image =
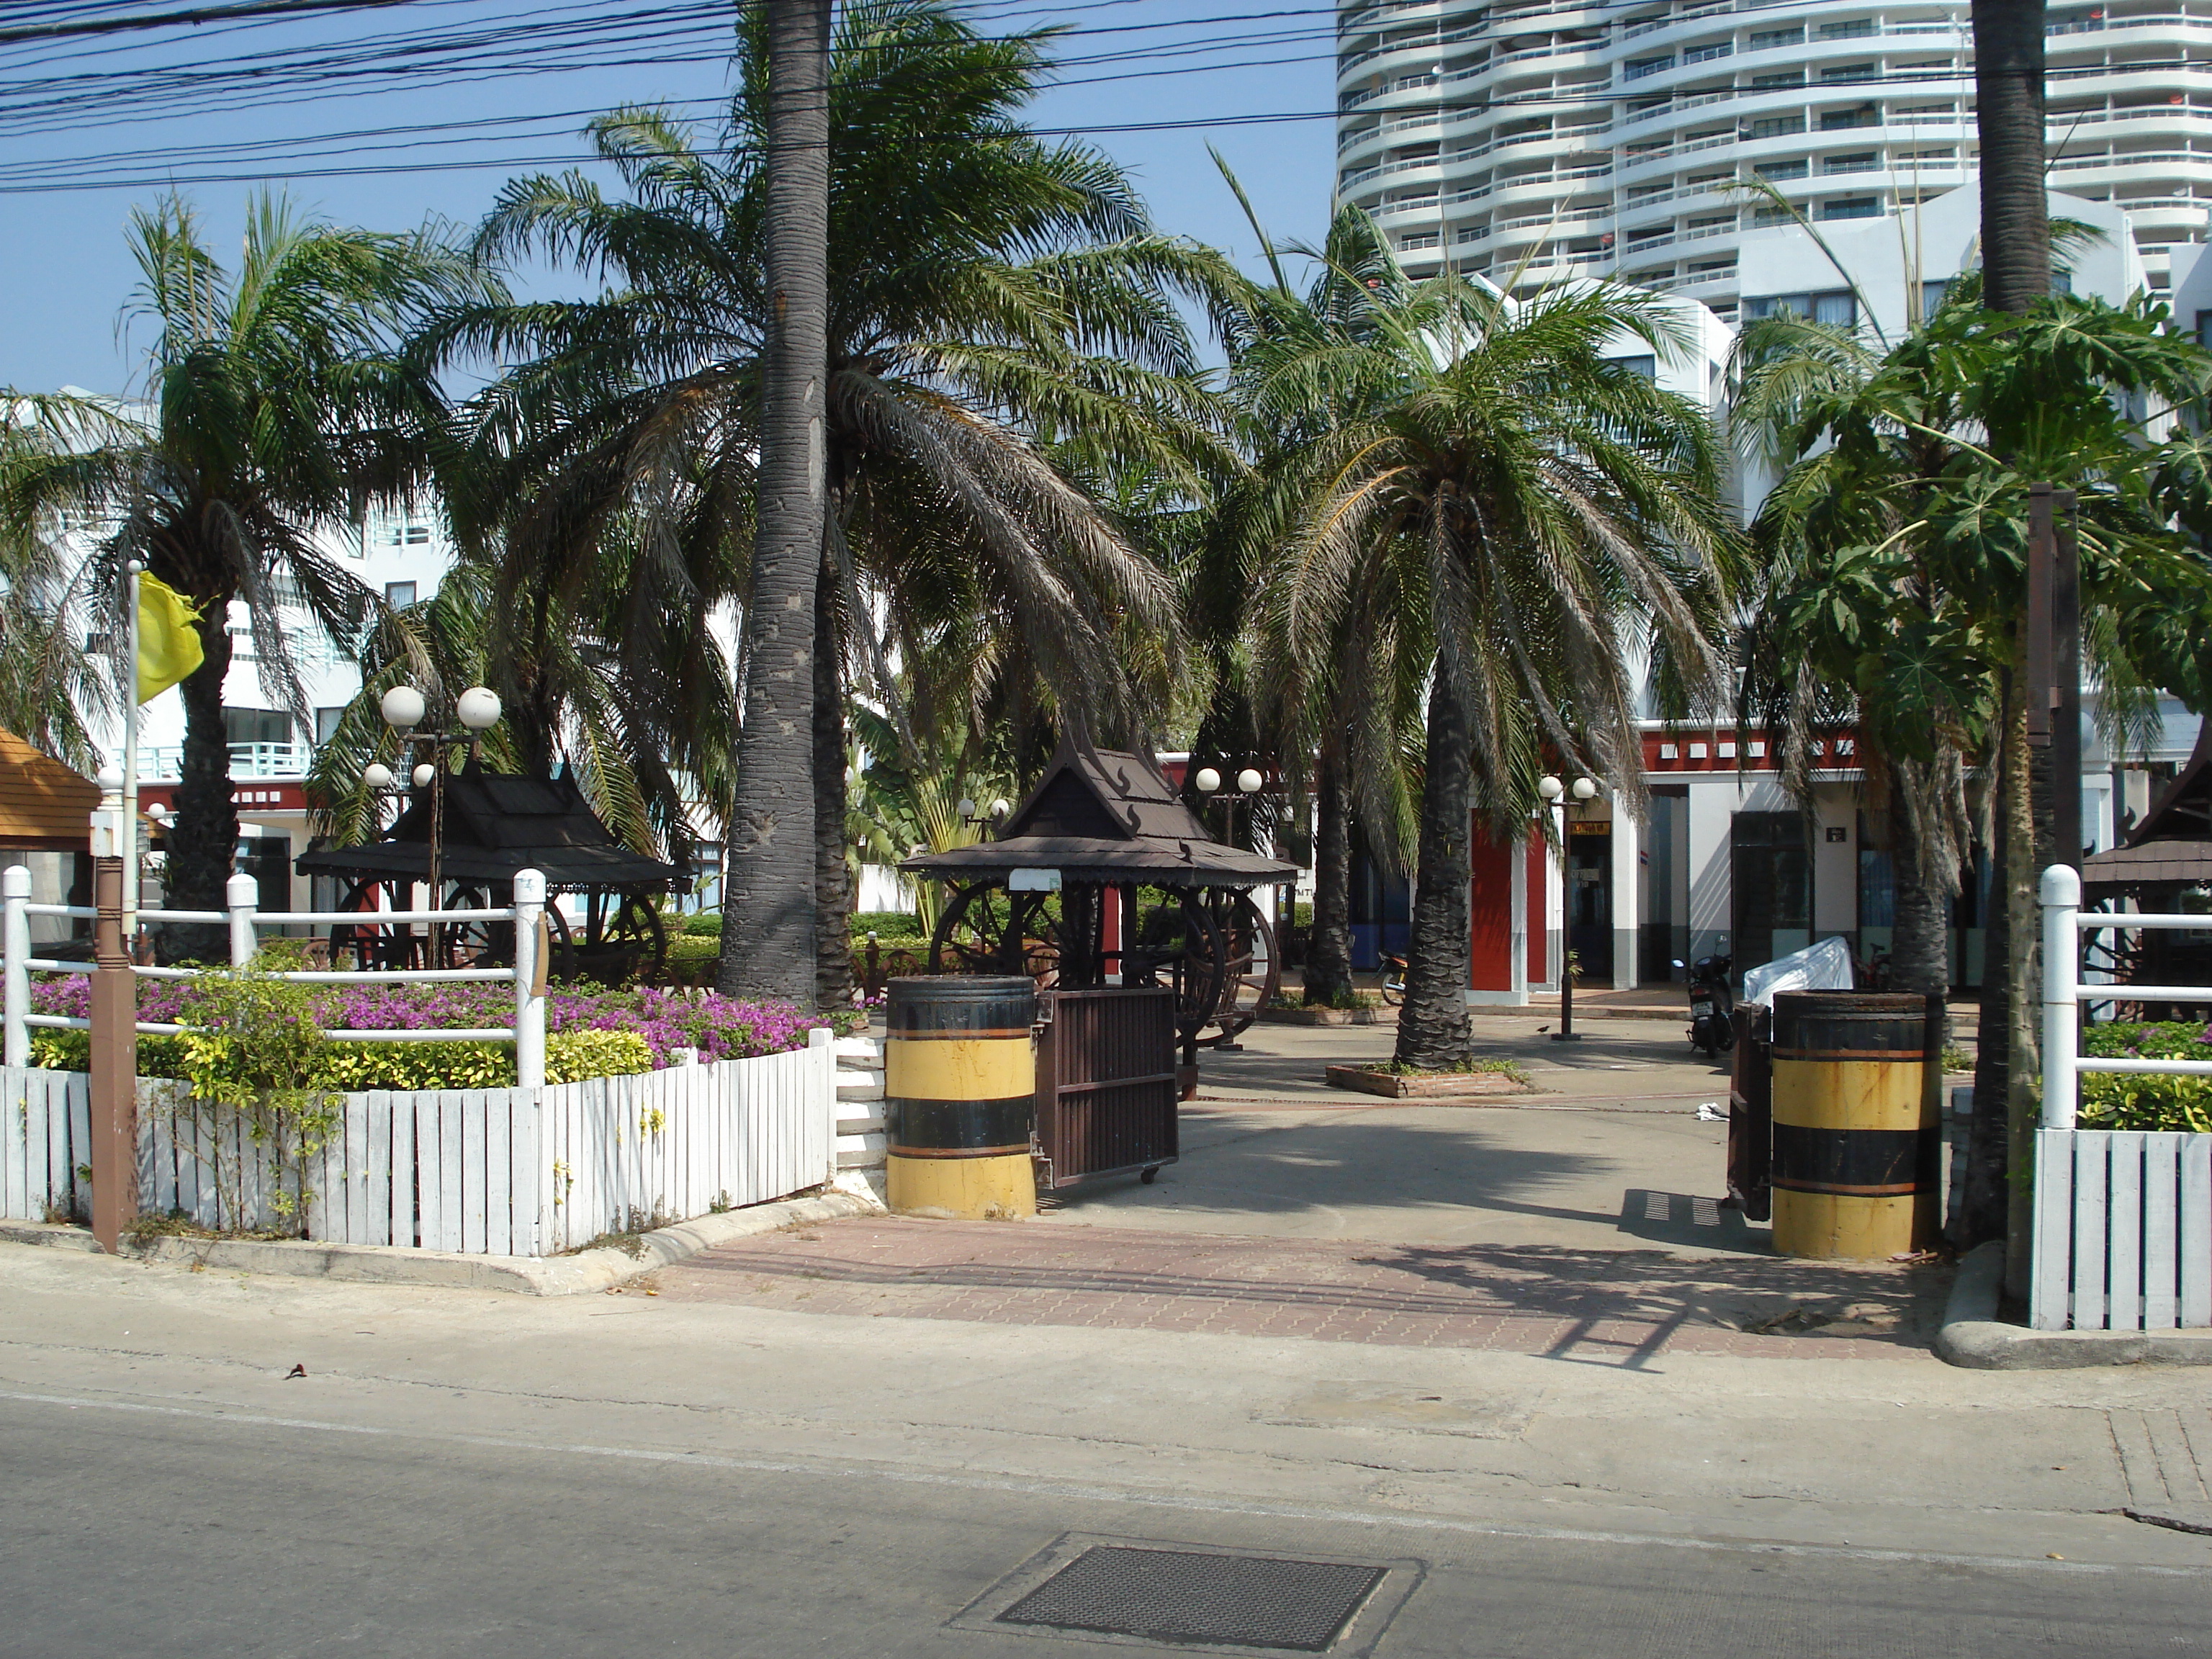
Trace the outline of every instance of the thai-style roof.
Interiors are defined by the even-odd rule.
[[[440,865],[442,879],[463,883],[506,882],[524,868],[538,868],[556,888],[659,886],[684,876],[680,868],[618,844],[591,809],[573,776],[565,772],[550,779],[493,775],[470,769],[445,779]],[[361,846],[310,849],[295,861],[301,873],[426,879],[431,813],[428,789],[416,788],[406,810],[382,841]]]
[[[1023,869],[1057,869],[1063,881],[1243,888],[1291,881],[1297,867],[1212,839],[1152,755],[1096,748],[1079,738],[1064,741],[1042,779],[989,842],[909,858],[902,869],[953,879],[986,878]]]
[[[2191,757],[2120,847],[2084,860],[2082,869],[2085,887],[2091,889],[2212,884],[2212,720],[2203,724]]]
[[[42,753],[13,732],[0,728],[0,849],[88,852],[91,814],[100,806],[99,786]]]

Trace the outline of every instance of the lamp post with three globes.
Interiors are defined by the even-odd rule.
[[[380,700],[380,714],[396,736],[404,762],[412,745],[421,745],[423,757],[409,769],[409,782],[401,785],[390,768],[374,761],[363,769],[362,782],[375,797],[406,799],[421,788],[429,791],[430,813],[427,875],[429,909],[443,909],[441,890],[442,782],[446,769],[442,758],[448,747],[465,745],[472,760],[479,751],[482,738],[500,720],[503,707],[496,693],[482,685],[466,689],[455,699],[454,714],[459,730],[418,730],[428,708],[422,692],[403,684],[389,689]],[[439,965],[443,953],[442,927],[433,922],[429,931],[429,963]]]
[[[1567,829],[1571,815],[1570,803],[1579,805],[1595,798],[1600,787],[1588,776],[1577,777],[1570,787],[1554,775],[1547,775],[1539,781],[1538,791],[1547,807],[1559,812],[1563,902],[1560,945],[1561,1029],[1552,1036],[1554,1041],[1580,1040],[1572,1024],[1572,993],[1576,970],[1574,954],[1569,945],[1573,896],[1567,882],[1571,874]]]

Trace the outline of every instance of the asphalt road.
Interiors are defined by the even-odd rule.
[[[1148,1497],[1067,1480],[724,1451],[713,1456],[575,1438],[550,1418],[541,1442],[521,1422],[495,1432],[319,1407],[302,1417],[171,1395],[164,1405],[14,1384],[0,1395],[0,1654],[311,1655],[997,1656],[1192,1650],[991,1626],[1010,1577],[1068,1534],[1395,1565],[1389,1596],[1404,1599],[1376,1640],[1386,1596],[1333,1652],[1507,1659],[1627,1656],[2108,1656],[2212,1654],[2212,1583],[2202,1567],[2081,1565],[2045,1559],[1717,1542],[1336,1510],[1181,1491]]]

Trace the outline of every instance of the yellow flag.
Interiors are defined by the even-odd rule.
[[[142,704],[182,681],[200,667],[204,659],[203,645],[195,626],[199,613],[168,586],[148,574],[139,577],[137,665],[137,701]]]

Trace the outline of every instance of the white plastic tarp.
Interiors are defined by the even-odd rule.
[[[1745,972],[1742,1002],[1772,1007],[1774,995],[1784,990],[1848,990],[1854,988],[1853,961],[1848,942],[1838,934]]]

